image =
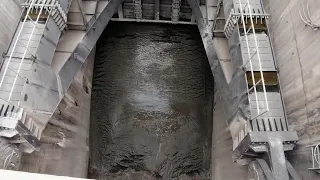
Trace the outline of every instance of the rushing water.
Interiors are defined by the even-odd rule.
[[[208,179],[209,175],[211,143],[213,86],[213,79],[198,30],[195,26],[111,22],[106,28],[97,45],[93,83],[92,96],[90,139],[90,158],[89,177],[100,179],[128,179],[135,180],[146,179]]]

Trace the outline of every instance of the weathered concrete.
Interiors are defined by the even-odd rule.
[[[40,152],[35,152],[29,155],[25,154],[23,155],[20,169],[23,171],[56,175],[61,175],[85,178],[87,177],[87,172],[89,153],[88,139],[89,137],[90,110],[91,94],[91,85],[95,51],[93,50],[83,66],[74,79],[71,85],[45,129],[41,138],[42,146]]]
[[[213,80],[199,34],[195,26],[152,24],[139,24],[114,22],[109,25],[97,45],[97,52],[93,84],[91,120],[90,141],[90,177],[101,179],[190,179],[196,177],[207,180],[210,165]]]
[[[271,15],[269,26],[275,53],[276,59],[279,69],[280,78],[288,119],[293,124],[293,128],[298,131],[300,140],[296,149],[289,157],[294,166],[303,179],[318,179],[315,173],[307,170],[311,165],[311,150],[305,146],[320,142],[320,116],[319,112],[320,102],[320,88],[318,80],[320,76],[320,65],[319,61],[320,53],[319,49],[320,45],[320,31],[314,31],[309,27],[305,26],[304,22],[300,19],[299,12],[300,3],[302,2],[306,5],[306,1],[290,0],[263,0],[266,9]],[[320,23],[320,1],[316,0],[308,0],[309,4],[310,14],[314,21]]]
[[[237,163],[233,162],[232,155],[233,153],[232,148],[233,142],[226,119],[226,113],[224,105],[219,91],[216,91],[214,97],[214,105],[213,122],[212,139],[211,170],[212,180],[231,180],[235,179],[240,180],[247,180],[247,166],[243,166]]]
[[[28,180],[85,180],[81,178],[75,178],[64,176],[58,176],[48,175],[42,174],[30,173],[15,171],[4,170],[0,170],[0,176],[2,179],[15,180],[21,180],[19,179]]]

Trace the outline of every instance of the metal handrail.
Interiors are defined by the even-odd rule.
[[[1,89],[4,80],[5,74],[6,74],[10,63],[15,49],[19,39],[22,32],[22,30],[27,19],[27,17],[26,15],[24,19],[24,20],[20,29],[18,33],[17,39],[16,40],[13,46],[12,50],[10,54],[10,56],[7,63],[5,68],[4,71],[3,75],[0,82],[0,87]],[[36,0],[32,0],[32,1],[29,7],[28,6],[27,15],[30,13],[30,12]]]
[[[313,160],[313,167],[317,167],[315,166],[315,162],[317,163],[319,168],[320,168],[320,143],[318,144],[313,148],[312,147],[313,158],[312,156]]]
[[[316,143],[318,144],[313,144],[305,147],[309,147],[311,148],[311,152],[312,166],[313,167],[307,169],[313,170],[317,169],[318,171],[320,168],[320,143]]]
[[[10,101],[13,91],[14,88],[17,80],[18,75],[21,69],[22,64],[24,60],[30,44],[30,42],[34,33],[35,29],[40,18],[42,12],[44,8],[44,4],[45,5],[47,0],[42,0],[42,4],[36,20],[33,27],[29,38],[23,55],[21,61],[20,61],[16,76],[15,77],[10,93],[8,99],[8,101]],[[26,17],[30,15],[28,14],[26,14]],[[18,106],[20,102],[19,100],[18,104]],[[31,7],[30,5],[29,9]],[[3,77],[4,79],[4,76]]]
[[[248,58],[249,56],[248,62],[244,63],[247,64],[249,61],[253,85],[249,90],[249,86],[248,88],[248,94],[250,93],[253,88],[254,92],[254,95],[257,102],[256,103],[258,113],[259,114],[253,118],[256,118],[264,114],[269,111],[269,107],[268,102],[266,90],[264,78],[262,69],[261,60],[259,49],[254,26],[253,17],[249,0],[247,0],[246,7],[248,6],[248,13],[245,13],[242,6],[241,0],[239,0],[240,12],[240,14],[245,36],[241,41],[245,39],[248,53]],[[248,17],[249,14],[250,22],[251,26],[247,29],[252,30],[252,31],[254,39],[256,51],[255,51],[254,55],[251,55],[249,43],[248,38],[248,32],[245,24],[246,24],[244,16],[244,12]],[[263,90],[265,101],[266,106],[266,110],[261,113],[260,114],[260,110],[259,103],[256,86],[260,83],[262,83]],[[259,67],[259,71],[261,76],[260,80],[256,82],[253,69],[252,60],[252,59],[255,54],[257,54],[257,56]],[[250,97],[249,100],[250,102]]]
[[[250,15],[249,15],[252,27],[253,34],[256,48],[259,64],[259,68],[261,76],[263,87],[264,94],[265,98],[266,106],[267,110],[265,111],[269,111],[269,107],[267,97],[265,84],[263,72],[262,70],[261,59],[259,51],[258,44],[257,40],[254,26],[253,22],[253,18],[251,12],[251,7],[249,1],[250,0],[247,0],[249,12]]]
[[[244,31],[246,43],[247,46],[248,56],[251,57],[250,49],[248,39],[247,33],[245,25],[244,15],[242,14],[243,10],[242,7],[241,0],[239,0],[240,7],[241,11],[241,18]],[[254,94],[257,101],[258,99],[256,87],[255,85],[256,85],[253,69],[252,61],[250,57],[249,62],[251,70],[251,74],[253,83]],[[257,102],[256,104],[258,112],[259,115],[260,112],[259,103]]]

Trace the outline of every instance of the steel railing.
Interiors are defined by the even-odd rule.
[[[45,6],[48,0],[32,0],[27,10],[20,28],[17,35],[12,47],[9,58],[5,60],[6,65],[3,71],[2,77],[0,83],[0,90],[3,85],[4,81],[5,78],[8,72],[8,69],[13,72],[14,72],[14,80],[13,80],[9,95],[7,99],[1,98],[2,99],[11,104],[14,104],[10,101],[17,82],[18,77],[22,78],[25,82],[29,82],[27,78],[22,76],[19,74],[21,70],[23,63],[26,58],[28,52],[34,57],[36,57],[35,53],[36,53],[37,48],[34,53],[29,49],[30,47],[30,42],[31,42],[33,37],[34,37],[35,30],[39,31],[41,35],[42,34],[43,34],[45,29],[41,30],[37,28],[40,18],[43,13],[44,9],[45,11],[44,15],[45,14],[49,15],[51,13],[52,9],[51,10]],[[26,45],[22,42],[21,36],[23,32],[26,28],[30,28],[31,27],[26,27],[27,22],[32,22],[33,26],[30,34],[26,34],[29,36],[27,40]],[[12,58],[21,58],[17,70],[10,68],[10,64],[12,63]],[[23,53],[21,57],[13,57],[13,53],[19,53],[16,51],[18,47],[24,47]],[[35,22],[30,16],[30,15],[32,11],[36,13],[37,15]],[[39,41],[35,44],[40,44],[41,38],[39,38]],[[18,100],[17,106],[19,106],[20,102],[20,100]],[[35,3],[37,2],[38,4]]]
[[[251,120],[257,118],[262,115],[269,111],[269,108],[267,95],[264,76],[262,68],[261,59],[256,34],[251,7],[249,0],[247,0],[247,2],[244,8],[243,7],[241,1],[242,0],[239,0],[240,11],[240,15],[243,27],[244,36],[245,37],[241,39],[240,44],[241,44],[243,40],[245,40],[247,48],[248,57],[249,57],[248,61],[244,63],[244,67],[248,62],[250,66],[250,70],[252,78],[252,86],[253,87],[249,88],[249,84],[248,82],[247,90],[247,94],[250,94],[253,89],[254,96],[256,101],[257,114],[255,117],[251,117]],[[263,89],[264,101],[266,109],[261,111],[259,101],[261,100],[258,98],[257,89],[257,85],[261,84]],[[260,79],[256,81],[255,76],[256,69],[255,71],[253,68],[253,58],[256,54],[257,58],[257,59],[259,67],[257,71],[259,72],[260,72]],[[252,55],[251,53],[249,41],[248,36],[248,32],[249,34],[251,30],[253,35],[254,41],[254,52]],[[246,26],[247,22],[246,24],[245,16],[250,18],[250,25],[248,29]],[[245,9],[247,7],[248,7],[248,11],[246,14]],[[251,104],[251,100],[248,95],[249,101],[250,105]]]

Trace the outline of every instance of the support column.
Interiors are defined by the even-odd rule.
[[[271,167],[271,170],[274,176],[275,180],[289,180],[289,176],[288,173],[283,173],[286,172],[287,172],[286,159],[284,152],[283,144],[283,140],[279,138],[276,138],[270,137],[269,144],[269,155]]]
[[[218,65],[218,58],[215,50],[214,45],[212,30],[209,24],[208,23],[207,19],[203,17],[200,7],[199,2],[197,1],[192,0],[188,0],[188,2],[191,8],[197,24],[202,40],[211,68],[213,74],[215,74],[215,70]]]
[[[160,16],[160,0],[155,0],[154,4],[155,2],[155,7],[154,11],[155,15],[154,19],[157,20],[159,20]]]
[[[172,14],[171,19],[173,22],[177,22],[179,20],[179,16],[180,10],[181,0],[173,0],[172,3]]]
[[[142,5],[141,0],[134,0],[134,15],[136,19],[142,19]]]

